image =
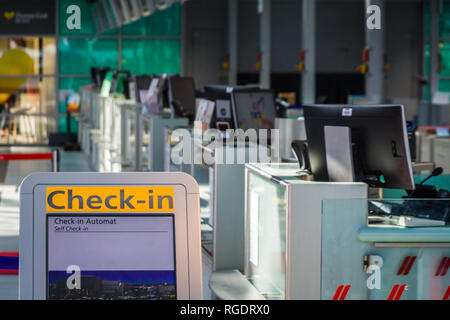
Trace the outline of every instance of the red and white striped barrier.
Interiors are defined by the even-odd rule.
[[[52,161],[52,171],[54,172],[58,172],[59,170],[59,151],[56,149],[51,152],[43,153],[6,153],[0,154],[0,161],[17,161],[38,160],[48,160]]]

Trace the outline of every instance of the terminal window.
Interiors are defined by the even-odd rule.
[[[47,298],[53,300],[83,300],[165,300],[176,299],[176,279],[175,256],[174,227],[174,215],[52,215],[48,214],[47,219]]]

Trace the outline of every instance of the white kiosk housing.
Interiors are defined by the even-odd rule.
[[[199,200],[198,185],[192,177],[183,173],[36,173],[30,175],[22,182],[20,196],[20,232],[19,299],[154,299],[202,299],[202,287]]]

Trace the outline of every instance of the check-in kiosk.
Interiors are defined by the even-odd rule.
[[[202,284],[200,238],[199,197],[197,182],[188,175],[180,173],[37,173],[26,177],[21,186],[20,213],[20,240],[19,291],[20,299],[119,299],[128,300],[147,299],[151,300],[170,299],[202,299]]]

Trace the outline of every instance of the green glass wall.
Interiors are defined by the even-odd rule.
[[[122,39],[122,69],[128,70],[134,74],[149,74],[172,73],[179,73],[180,69],[180,40],[159,40],[143,41],[139,39]],[[142,59],[136,59],[136,57],[146,57]]]
[[[450,92],[450,1],[443,1],[441,13],[439,17],[440,52],[442,59],[440,65],[441,65],[439,85],[439,90],[443,92]],[[430,35],[430,9],[429,2],[425,2],[425,48],[424,57],[425,59],[424,63],[425,75],[429,77],[430,73],[430,47],[429,43]],[[424,99],[429,102],[429,85],[424,86]],[[435,0],[428,0],[433,1]]]
[[[87,0],[79,0],[75,3],[81,8],[81,30],[69,30],[66,23],[68,17],[67,10],[68,6],[74,4],[74,0],[59,0],[59,39],[58,43],[59,57],[58,69],[59,73],[59,89],[78,91],[80,87],[90,83],[90,68],[94,66],[99,67],[108,67],[115,69],[127,70],[134,74],[180,73],[181,49],[181,4],[177,2],[165,10],[159,10],[151,15],[117,28],[101,30],[99,25],[94,22],[98,19],[96,6]],[[60,116],[59,125],[60,132],[66,132],[66,116]],[[65,101],[59,101],[59,114],[65,114]],[[108,23],[106,11],[102,3],[101,10],[107,26]],[[71,131],[75,132],[78,126],[74,121],[71,126]],[[113,11],[108,6],[109,11],[113,16]]]
[[[152,15],[130,23],[122,27],[122,32],[123,36],[158,36],[179,37],[181,34],[181,4],[176,3],[166,10],[161,10],[157,11]]]
[[[60,38],[59,43],[59,73],[65,75],[89,75],[91,66],[108,67],[115,69],[119,68],[118,53],[119,48],[117,39],[101,38]]]

